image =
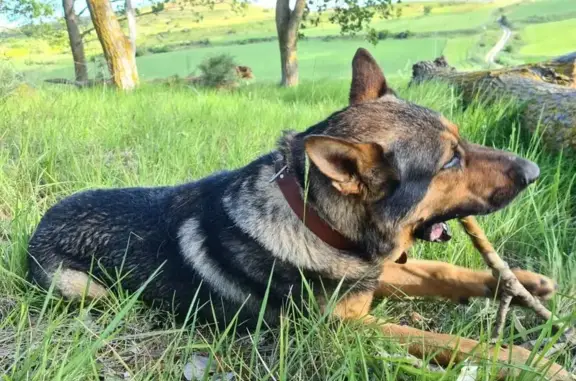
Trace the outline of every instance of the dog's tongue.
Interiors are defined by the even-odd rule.
[[[425,240],[433,242],[444,242],[450,240],[451,236],[449,228],[447,224],[443,222],[434,224],[427,228],[421,231],[418,237]]]
[[[430,236],[429,234],[430,241],[436,241],[440,240],[444,232],[444,228],[441,223],[433,224],[430,230]]]

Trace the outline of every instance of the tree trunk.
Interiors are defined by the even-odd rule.
[[[74,9],[74,0],[63,0],[64,15],[69,38],[70,46],[73,58],[75,71],[75,78],[76,82],[88,82],[88,74],[83,42],[78,23],[78,18]]]
[[[125,6],[126,16],[128,24],[129,37],[132,51],[135,60],[136,50],[136,42],[137,32],[136,17],[135,10],[132,5],[132,0],[125,0]]]
[[[289,87],[298,85],[298,72],[297,49],[298,35],[299,29],[306,3],[305,0],[297,0],[292,11],[289,6],[289,0],[277,0],[276,9],[276,22],[281,60],[281,69],[282,75],[281,82],[281,86]]]
[[[544,62],[494,70],[469,72],[457,72],[455,68],[449,66],[443,56],[431,61],[424,61],[416,63],[413,67],[413,75],[410,84],[417,84],[429,80],[442,80],[457,86],[462,93],[465,102],[469,102],[478,96],[484,100],[491,101],[498,97],[515,98],[523,104],[522,115],[522,123],[533,133],[538,127],[543,133],[544,141],[554,148],[570,148],[576,151],[576,52]]]
[[[130,90],[137,87],[139,80],[134,55],[130,46],[130,42],[123,33],[119,23],[108,0],[88,0],[92,20],[99,39],[110,71],[112,76],[112,81],[117,88],[124,90]]]

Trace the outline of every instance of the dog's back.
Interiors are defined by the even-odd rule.
[[[184,238],[182,228],[190,217],[217,219],[218,188],[224,187],[228,177],[223,173],[200,181],[175,187],[105,189],[81,192],[64,199],[49,209],[42,219],[29,243],[29,271],[31,278],[44,288],[49,288],[52,282],[56,282],[56,290],[65,296],[76,297],[85,291],[92,297],[102,296],[104,286],[120,285],[124,290],[135,291],[148,280],[155,271],[159,270],[152,279],[143,295],[146,300],[172,303],[176,298],[186,310],[196,295],[199,304],[211,299],[208,287],[201,287],[202,277],[197,268],[202,261],[183,254],[179,240],[186,239],[188,243],[197,242],[195,254],[189,250],[187,254],[202,257],[202,246],[205,241],[205,234],[198,225],[195,230],[188,229]],[[91,273],[95,281],[86,289],[86,273]]]
[[[273,157],[268,155],[239,170],[215,174],[199,181],[173,187],[109,189],[93,190],[72,195],[50,208],[39,224],[29,244],[29,272],[32,279],[46,290],[55,281],[55,289],[65,296],[73,298],[87,292],[90,297],[103,296],[109,286],[120,286],[125,290],[134,292],[158,270],[142,294],[144,301],[167,303],[164,308],[185,315],[189,308],[197,308],[201,318],[211,320],[215,317],[225,324],[243,306],[238,319],[245,322],[258,315],[261,301],[267,289],[271,269],[275,268],[276,278],[268,302],[271,320],[276,315],[284,300],[300,277],[299,269],[278,258],[251,236],[249,230],[261,228],[257,226],[242,226],[232,219],[225,206],[233,205],[265,223],[267,218],[278,217],[270,215],[260,217],[248,210],[261,207],[249,196],[258,191],[244,188],[245,184],[269,183],[261,177],[262,167],[273,172]],[[89,287],[87,274],[91,274]]]

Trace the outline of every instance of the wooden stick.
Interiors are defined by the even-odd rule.
[[[472,241],[477,250],[481,253],[485,262],[490,267],[495,278],[500,280],[500,287],[502,287],[502,293],[496,319],[494,330],[492,336],[493,340],[498,339],[503,330],[505,319],[509,310],[512,298],[517,298],[523,306],[530,308],[547,321],[553,317],[552,313],[536,298],[526,290],[511,270],[506,262],[501,259],[478,223],[475,217],[469,216],[460,219],[461,224]],[[564,333],[567,342],[572,345],[576,345],[576,337],[572,328],[567,328]],[[560,325],[556,323],[555,327],[560,330],[564,328]]]

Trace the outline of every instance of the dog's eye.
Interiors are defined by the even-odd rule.
[[[455,151],[454,155],[443,167],[443,169],[448,169],[456,167],[460,167],[461,162],[461,158],[459,152]]]

